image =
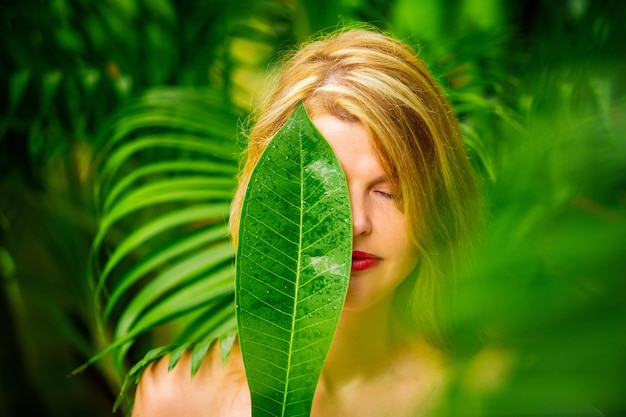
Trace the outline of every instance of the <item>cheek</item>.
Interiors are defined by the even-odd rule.
[[[413,271],[417,265],[419,257],[418,251],[412,246],[407,249],[404,259],[402,263],[403,267],[402,268],[404,273],[406,278],[409,274]]]
[[[408,269],[412,270],[417,262],[418,256],[418,252],[416,247],[412,244],[408,238],[404,238],[398,241],[394,248],[397,255],[398,263],[401,264],[403,269]]]
[[[407,224],[405,215],[394,207],[394,209],[388,208],[381,217],[383,230],[388,236],[388,238],[394,242],[396,248],[404,248],[403,252],[407,252],[411,250],[410,240],[407,228]]]
[[[388,216],[386,223],[387,244],[391,254],[394,254],[396,259],[396,267],[400,269],[399,273],[408,275],[415,267],[418,261],[418,251],[408,234],[407,227],[404,214],[399,211],[392,216]]]

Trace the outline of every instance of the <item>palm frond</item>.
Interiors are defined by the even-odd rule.
[[[92,246],[90,258],[91,284],[97,300],[97,312],[105,348],[90,359],[90,363],[113,351],[116,370],[122,378],[130,365],[142,358],[125,377],[132,379],[155,354],[134,350],[138,339],[150,335],[155,328],[170,329],[156,342],[161,356],[183,346],[205,346],[217,339],[227,337],[235,329],[233,296],[234,276],[234,251],[228,236],[226,224],[236,181],[239,153],[237,129],[241,114],[223,102],[216,90],[183,88],[161,88],[150,91],[128,104],[104,133],[97,173],[96,199],[99,210],[99,227]]]

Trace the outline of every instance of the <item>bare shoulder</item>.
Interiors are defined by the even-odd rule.
[[[250,414],[250,400],[240,351],[238,345],[234,345],[229,359],[225,365],[222,362],[219,343],[215,343],[210,348],[195,376],[191,377],[191,353],[185,353],[173,369],[168,371],[169,355],[163,358],[148,367],[143,374],[137,387],[132,415],[134,417],[150,416],[151,417],[181,415],[192,417],[209,416],[237,416]]]

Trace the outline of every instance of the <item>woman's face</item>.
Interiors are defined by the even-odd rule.
[[[367,130],[361,123],[344,121],[333,116],[324,114],[313,117],[313,123],[324,136],[336,153],[346,175],[352,208],[354,241],[353,248],[352,269],[349,287],[344,309],[363,309],[371,307],[384,300],[390,301],[395,289],[411,272],[417,264],[418,254],[407,233],[405,214],[398,207],[394,198],[398,190],[394,190],[375,154],[371,136]]]

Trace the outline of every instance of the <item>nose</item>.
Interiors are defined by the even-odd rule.
[[[370,233],[372,228],[371,221],[367,208],[366,204],[363,200],[351,195],[352,216],[353,228],[353,233],[354,237],[362,235],[366,235]]]

